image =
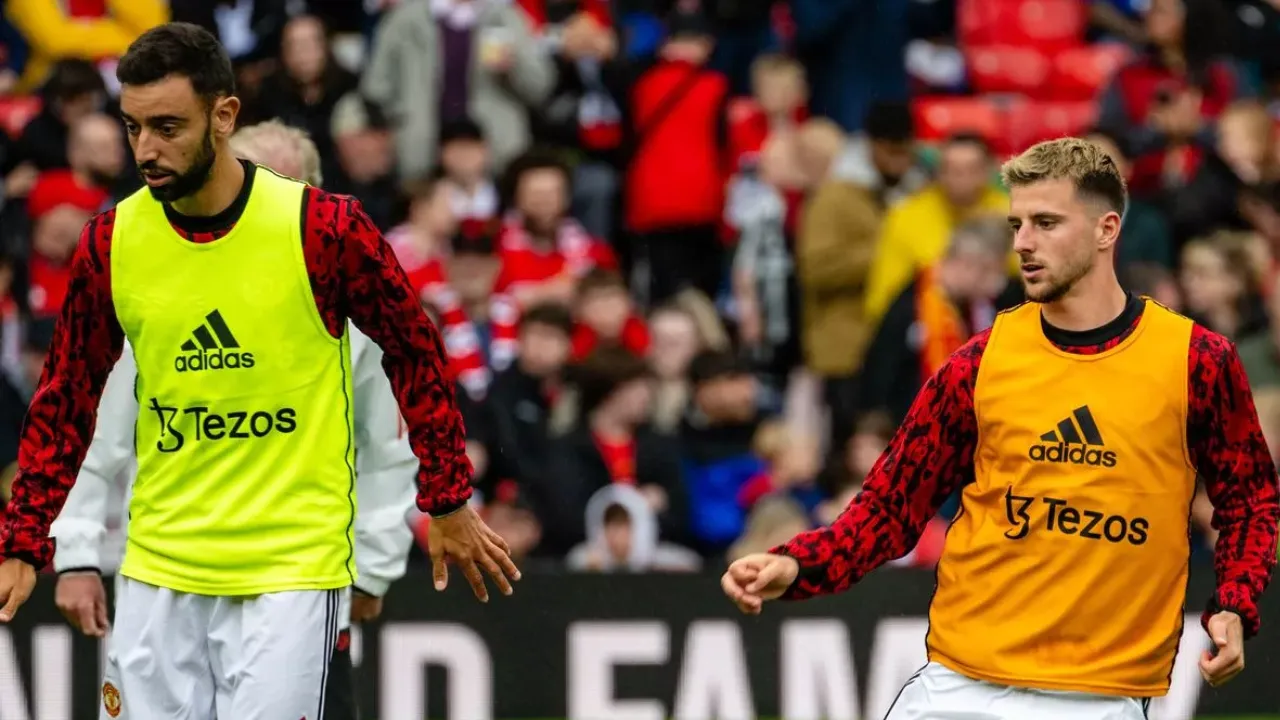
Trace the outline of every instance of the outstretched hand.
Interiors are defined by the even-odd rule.
[[[733,562],[722,577],[722,588],[728,597],[746,614],[760,614],[764,601],[775,599],[783,595],[799,574],[799,563],[789,556],[764,553],[758,553],[745,556]]]
[[[471,506],[467,505],[447,516],[431,519],[428,531],[428,543],[433,569],[434,586],[437,591],[445,590],[448,580],[447,561],[452,561],[460,567],[477,598],[482,602],[488,602],[489,596],[481,568],[488,573],[504,595],[512,595],[513,589],[508,579],[519,581],[521,574],[511,559],[509,547],[504,539],[487,526]]]

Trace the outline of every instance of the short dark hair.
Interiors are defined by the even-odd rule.
[[[85,60],[72,58],[60,60],[55,63],[40,90],[40,94],[45,103],[63,102],[94,93],[106,93],[106,85],[97,67]]]
[[[628,290],[625,279],[618,271],[604,268],[596,267],[589,271],[579,280],[576,290],[576,300],[581,301],[589,295],[602,290],[620,290],[624,292]]]
[[[943,150],[960,145],[970,145],[975,146],[981,150],[985,155],[990,156],[993,154],[991,145],[985,137],[978,133],[967,131],[962,131],[953,134],[946,138],[942,144]]]
[[[585,414],[593,411],[602,405],[617,390],[628,383],[651,377],[651,369],[645,360],[620,347],[612,345],[602,345],[594,350],[585,358],[569,368],[568,376],[571,382],[578,389],[580,411]]]
[[[514,205],[517,190],[521,181],[526,174],[540,170],[553,170],[561,174],[567,187],[571,187],[572,177],[569,167],[558,154],[550,150],[539,148],[529,151],[513,160],[508,167],[504,175],[502,192],[505,205],[509,207]]]
[[[695,356],[689,365],[689,375],[692,382],[695,386],[716,380],[744,375],[750,373],[748,366],[733,353],[729,351],[706,350]]]
[[[158,82],[171,75],[185,77],[190,81],[195,92],[207,102],[221,96],[229,96],[235,94],[235,77],[228,54],[215,36],[200,26],[182,22],[170,22],[151,29],[139,36],[129,47],[117,65],[116,76],[121,85],[146,85]]]
[[[567,336],[571,335],[573,330],[573,318],[570,309],[559,303],[540,303],[531,307],[522,314],[518,327],[522,330],[531,325],[542,325],[561,331]]]
[[[864,120],[864,128],[868,137],[873,140],[901,143],[911,141],[915,137],[914,120],[909,104],[905,102],[878,101],[869,107]]]

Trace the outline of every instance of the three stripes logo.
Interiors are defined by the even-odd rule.
[[[1063,463],[1111,468],[1117,466],[1116,452],[1106,449],[1101,434],[1088,406],[1083,406],[1074,410],[1071,415],[1058,423],[1056,429],[1044,433],[1039,437],[1040,442],[1029,447],[1028,457],[1034,462]]]
[[[175,359],[175,371],[180,372],[198,372],[207,370],[240,369],[252,368],[255,363],[253,353],[241,351],[239,343],[219,312],[216,308],[206,316],[205,322],[193,330],[192,337],[181,345],[179,354]]]

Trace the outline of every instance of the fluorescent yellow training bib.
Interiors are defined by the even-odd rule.
[[[1192,322],[1148,300],[1137,328],[1114,348],[1095,355],[1072,355],[1053,346],[1043,334],[1038,304],[1029,303],[999,315],[982,358],[974,391],[979,437],[974,459],[975,479],[962,490],[962,510],[949,531],[939,565],[928,640],[929,658],[967,676],[1000,684],[1128,696],[1157,696],[1166,693],[1181,633],[1189,551],[1188,518],[1196,480],[1186,450],[1188,352]]]
[[[244,214],[227,236],[201,245],[182,238],[171,226],[161,205],[144,188],[118,205],[112,241],[111,264],[113,299],[118,318],[136,354],[139,413],[136,431],[138,470],[132,497],[123,575],[146,583],[183,592],[225,596],[343,587],[354,582],[352,531],[355,509],[350,357],[348,337],[332,338],[320,317],[305,266],[300,225],[304,185],[258,167]]]

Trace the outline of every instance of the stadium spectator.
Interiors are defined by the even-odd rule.
[[[656,432],[669,434],[677,432],[691,399],[690,365],[696,356],[705,351],[726,351],[729,347],[729,337],[711,301],[696,290],[686,290],[678,294],[666,304],[654,310],[649,317],[651,337],[649,360],[656,381],[651,425]]]
[[[513,208],[503,220],[498,240],[501,267],[495,284],[490,317],[493,325],[492,364],[499,371],[508,366],[514,354],[515,330],[521,309],[535,303],[554,301],[566,304],[571,303],[578,279],[594,268],[617,269],[617,261],[612,249],[604,242],[589,235],[577,221],[568,216],[571,176],[566,166],[552,155],[529,153],[514,162],[508,172],[508,191]]]
[[[992,182],[993,160],[991,148],[981,137],[969,134],[959,134],[948,139],[941,147],[936,182],[889,210],[882,225],[866,288],[864,321],[875,325],[915,275],[935,262],[945,253],[951,234],[958,224],[977,216],[994,214],[1003,217],[1007,211],[1007,195]]]
[[[106,87],[100,74],[92,64],[82,60],[63,60],[54,65],[40,91],[41,109],[24,127],[12,154],[6,158],[5,175],[27,163],[39,170],[68,168],[68,140],[71,127],[80,120],[102,109],[106,100]],[[22,194],[9,190],[9,197]]]
[[[679,433],[683,446],[684,471],[691,505],[692,534],[701,552],[715,554],[724,551],[743,531],[746,513],[739,501],[739,493],[748,482],[766,470],[765,462],[753,452],[753,440],[761,421],[778,409],[775,395],[752,374],[749,367],[728,351],[704,351],[691,362],[692,400]]]
[[[825,469],[819,480],[829,498],[818,505],[813,514],[818,525],[830,525],[860,490],[863,481],[886,448],[898,425],[886,412],[875,411],[862,414],[851,435],[839,445],[830,465]]]
[[[332,116],[331,134],[337,154],[339,172],[333,182],[326,182],[337,192],[356,197],[379,229],[385,230],[391,227],[396,210],[397,188],[395,177],[396,154],[392,141],[392,126],[378,106],[366,100],[355,91],[340,98]]]
[[[614,484],[632,485],[641,493],[650,509],[657,515],[660,536],[674,542],[682,542],[687,535],[689,507],[679,460],[679,448],[674,439],[653,433],[646,426],[652,399],[652,379],[646,362],[621,349],[602,347],[572,368],[570,375],[578,401],[577,421],[564,434],[551,438],[546,472],[529,485],[531,497],[544,523],[544,549],[563,553],[585,538],[585,513],[590,499],[599,489]]]
[[[103,0],[99,2],[62,4],[56,0],[7,0],[4,11],[9,20],[25,39],[29,53],[23,73],[16,89],[20,92],[30,91],[44,83],[56,61],[74,59],[104,63],[104,73],[114,78],[114,62],[140,34],[169,20],[168,3],[163,0]]]
[[[481,127],[471,119],[465,117],[445,124],[441,129],[440,142],[440,170],[443,177],[452,183],[449,199],[455,216],[465,227],[486,226],[498,217],[500,201],[498,190],[491,176],[489,147]],[[479,228],[468,230],[474,232]]]
[[[712,30],[700,12],[678,11],[668,21],[668,36],[652,66],[640,73],[632,86],[626,106],[631,157],[624,184],[624,230],[632,237],[633,288],[646,308],[656,305],[688,286],[715,298],[724,278],[722,263],[723,251],[719,237],[725,194],[726,149],[724,128],[728,95],[727,78],[706,66],[714,46]]]
[[[1248,238],[1229,234],[1189,242],[1183,249],[1182,259],[1181,284],[1188,314],[1206,327],[1233,340],[1239,340],[1266,329],[1267,323],[1259,291],[1258,272],[1246,246]]]
[[[397,121],[396,144],[401,179],[410,179],[426,175],[436,163],[439,133],[444,124],[470,115],[482,124],[490,145],[495,169],[502,169],[529,146],[528,108],[541,106],[555,85],[555,68],[545,50],[537,44],[521,11],[513,4],[496,0],[439,0],[432,2],[404,2],[387,13],[380,22],[361,86],[363,93]]]
[[[646,357],[650,344],[650,334],[643,318],[637,314],[624,279],[617,271],[597,268],[586,274],[578,283],[574,303],[575,322],[571,357],[574,362],[582,361],[599,347],[609,346],[621,348],[640,358]]]
[[[924,270],[902,291],[883,317],[868,350],[863,372],[862,406],[867,409],[887,411],[895,422],[901,422],[923,384],[973,335],[990,327],[1001,304],[1000,300],[1010,283],[1007,271],[1007,259],[1011,246],[1011,234],[1004,219],[992,217],[973,220],[956,228],[941,260]]]
[[[834,178],[870,189],[881,211],[891,207],[924,188],[929,179],[929,173],[921,164],[917,150],[914,122],[909,104],[903,102],[876,102],[870,106],[861,132],[851,136],[833,170]]]
[[[109,198],[108,193],[100,187],[79,185],[74,173],[53,171],[42,175],[32,189],[27,204],[32,226],[32,251],[28,267],[28,308],[35,316],[54,317],[61,311],[71,277],[71,260],[80,239],[82,229],[92,216],[100,211]]]
[[[615,483],[601,488],[592,495],[586,506],[585,517],[587,540],[573,548],[567,555],[566,564],[571,570],[599,572],[685,572],[699,570],[702,559],[690,549],[661,540],[657,516],[646,494],[633,486]]]
[[[65,185],[68,179],[76,191],[106,193],[96,210],[106,209],[107,202],[132,191],[135,182],[126,166],[126,158],[122,126],[118,121],[104,114],[92,114],[76,122],[71,128],[67,153],[70,168],[44,171],[37,181],[37,185],[46,178]]]
[[[567,307],[551,304],[532,306],[519,320],[518,355],[510,367],[496,375],[489,390],[486,401],[486,421],[489,425],[493,475],[497,478],[515,480],[523,489],[546,475],[550,416],[553,404],[562,391],[563,373],[571,352],[572,317]]]
[[[795,500],[785,495],[778,495],[765,498],[758,502],[746,519],[744,532],[732,545],[725,554],[729,561],[757,552],[764,552],[798,533],[811,529],[811,524],[805,513],[805,509]]]
[[[1133,193],[1139,195],[1186,183],[1203,160],[1203,148],[1212,144],[1212,122],[1240,92],[1239,82],[1230,64],[1221,57],[1225,50],[1221,7],[1217,0],[1150,0],[1143,14],[1148,51],[1118,71],[1101,97],[1099,124],[1123,140],[1134,161],[1130,182]]]
[[[334,142],[333,118],[338,102],[357,87],[358,79],[335,61],[325,25],[319,18],[312,15],[297,15],[284,25],[279,52],[279,67],[265,78],[249,106],[260,119],[274,119],[305,130],[316,146],[321,158],[321,170],[327,184],[345,183],[344,174]],[[246,124],[252,124],[251,117]]]

